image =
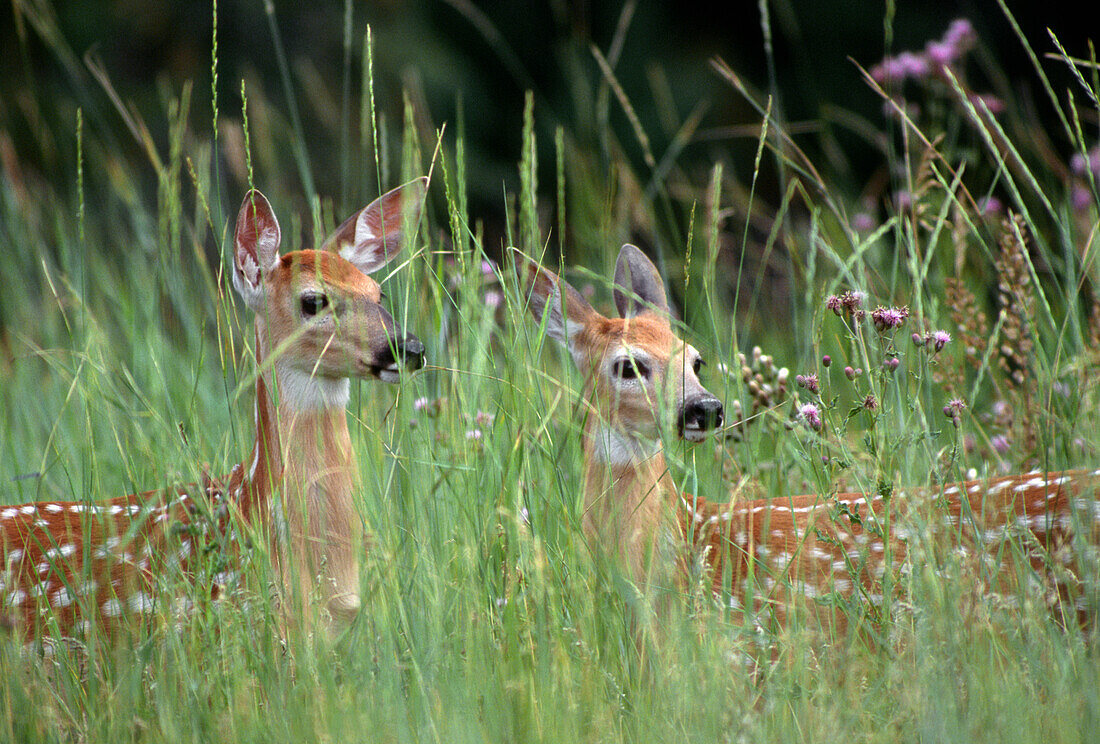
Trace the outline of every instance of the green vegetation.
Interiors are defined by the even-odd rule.
[[[1100,660],[1095,633],[1032,601],[1010,609],[973,601],[974,583],[954,576],[951,559],[903,578],[889,610],[851,608],[859,633],[822,639],[820,628],[757,629],[701,591],[669,586],[665,613],[638,640],[616,569],[594,558],[580,528],[580,381],[568,358],[529,321],[500,246],[487,244],[480,216],[467,208],[463,122],[431,122],[410,98],[405,111],[375,112],[370,64],[348,64],[347,109],[361,112],[343,147],[351,163],[340,198],[310,193],[306,130],[257,86],[241,86],[248,113],[218,111],[218,135],[190,110],[200,88],[162,89],[164,141],[153,141],[139,115],[121,108],[144,153],[135,159],[89,129],[79,108],[39,101],[55,117],[39,145],[65,155],[67,180],[45,181],[23,167],[0,127],[0,502],[94,499],[200,480],[203,469],[225,474],[251,447],[251,322],[227,280],[232,218],[240,193],[225,194],[222,178],[263,189],[282,221],[286,251],[330,229],[351,209],[412,176],[431,173],[432,184],[414,255],[382,283],[395,316],[426,343],[429,366],[398,386],[355,382],[349,414],[362,473],[361,514],[374,539],[365,564],[362,615],[340,639],[280,638],[268,598],[269,562],[256,547],[248,601],[203,603],[188,617],[159,616],[127,642],[42,651],[0,634],[0,741],[547,741],[1091,741],[1100,733]],[[888,489],[1037,467],[1096,466],[1098,353],[1096,128],[1100,94],[1093,61],[1063,90],[1049,82],[1047,66],[1073,64],[1068,52],[1046,60],[1022,38],[1021,50],[1037,58],[1033,84],[1059,112],[1058,126],[1044,132],[1007,85],[995,100],[973,96],[957,58],[946,71],[887,84],[900,98],[885,123],[851,122],[881,154],[890,175],[863,198],[832,187],[836,160],[809,161],[765,97],[757,97],[720,63],[716,72],[756,107],[759,150],[752,173],[679,171],[675,142],[642,171],[622,152],[649,147],[641,121],[626,128],[635,139],[621,146],[608,128],[590,151],[566,129],[538,138],[539,108],[531,98],[516,152],[521,189],[503,195],[506,241],[554,266],[567,253],[569,280],[606,308],[612,263],[621,243],[633,239],[660,256],[686,334],[711,362],[703,382],[730,406],[739,400],[748,423],[720,442],[666,443],[678,482],[714,498],[744,477],[775,496],[834,489]],[[821,390],[757,391],[738,374],[737,353],[771,382],[769,361],[751,358],[754,343],[794,375],[818,374]],[[882,331],[826,308],[827,298],[860,291],[864,308],[907,307],[903,326]],[[618,116],[640,104],[618,89],[606,59],[601,80],[574,84]],[[783,184],[777,204],[763,204],[755,192],[761,176]],[[808,402],[824,419],[819,431],[795,415]],[[954,337],[936,350],[937,329]],[[689,120],[671,130],[693,136]]]

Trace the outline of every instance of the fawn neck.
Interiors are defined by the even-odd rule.
[[[254,493],[272,493],[261,489],[260,483],[280,484],[268,504],[255,503],[256,516],[273,527],[271,534],[289,596],[285,601],[304,603],[316,588],[315,580],[322,581],[319,590],[327,601],[327,609],[335,614],[352,613],[358,609],[358,549],[362,542],[362,524],[353,500],[356,477],[346,413],[350,380],[314,377],[278,360],[273,367],[279,395],[278,407],[273,407],[264,374],[257,381],[257,439],[254,451]],[[258,360],[268,356],[269,342],[261,319],[257,319]],[[255,465],[267,461],[268,467]]]
[[[593,416],[586,427],[584,441],[585,483],[584,523],[586,532],[620,560],[634,579],[643,579],[652,565],[650,558],[662,535],[664,525],[673,525],[675,521],[665,519],[674,506],[675,487],[668,472],[660,441],[650,440],[629,433]]]

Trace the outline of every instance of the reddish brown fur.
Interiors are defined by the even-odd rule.
[[[1100,471],[1016,475],[949,485],[942,490],[921,489],[899,492],[888,499],[860,494],[765,499],[722,505],[680,494],[669,477],[658,434],[669,423],[660,421],[660,410],[682,408],[689,397],[703,391],[685,356],[691,349],[675,336],[666,318],[650,311],[624,320],[601,317],[567,284],[530,261],[524,265],[535,318],[547,323],[548,334],[568,346],[586,379],[585,397],[589,410],[585,432],[585,531],[594,548],[616,554],[627,575],[643,586],[657,572],[676,566],[702,571],[706,582],[733,605],[784,622],[794,606],[825,610],[829,621],[842,628],[848,615],[827,609],[859,595],[876,607],[883,599],[883,578],[945,558],[945,551],[960,553],[984,592],[1010,603],[1019,598],[1020,581],[1033,571],[1046,599],[1067,599],[1072,612],[1086,613],[1098,603],[1095,573],[1100,529]],[[622,355],[624,348],[645,356],[653,368],[647,385],[625,384],[608,371],[607,359]],[[637,248],[623,248],[634,274],[648,274]],[[665,536],[672,545],[689,545],[670,558],[654,555]],[[664,302],[648,280],[644,299],[659,306]],[[1014,553],[1022,542],[1027,554],[1017,557]]]
[[[234,285],[256,313],[257,363],[255,410],[256,439],[249,461],[234,467],[224,484],[212,480],[171,493],[149,492],[96,503],[52,502],[0,507],[0,620],[31,638],[49,629],[70,637],[87,621],[115,630],[124,620],[152,612],[164,597],[160,580],[183,576],[194,581],[196,565],[211,565],[207,552],[216,548],[232,573],[240,570],[240,542],[235,525],[269,543],[281,574],[285,620],[308,628],[314,605],[338,627],[347,623],[359,608],[358,558],[363,545],[362,524],[352,498],[357,480],[344,408],[349,374],[362,376],[395,366],[392,319],[379,307],[380,286],[359,269],[377,270],[402,244],[355,233],[355,220],[361,216],[377,228],[378,205],[405,205],[419,212],[426,182],[420,179],[392,192],[353,216],[351,233],[325,244],[349,253],[358,264],[336,254],[309,250],[278,256],[279,228],[269,204],[257,191],[246,197],[237,222]],[[327,307],[308,316],[299,308],[309,292],[324,294]],[[393,238],[402,216],[398,211],[385,219]],[[277,380],[281,399],[277,409],[269,392]],[[215,592],[230,575],[210,576]],[[271,354],[273,367],[264,364]]]
[[[950,484],[941,491],[918,489],[898,493],[889,498],[847,493],[827,497],[801,496],[785,499],[765,499],[721,505],[683,498],[680,525],[706,569],[715,592],[731,597],[731,603],[770,611],[782,623],[794,598],[847,601],[857,594],[877,607],[883,600],[883,574],[898,577],[919,561],[941,561],[954,552],[963,566],[981,576],[985,590],[1005,602],[1016,602],[1030,572],[1044,583],[1046,600],[1067,600],[1070,613],[1083,617],[1096,601],[1096,586],[1082,588],[1072,577],[1081,575],[1074,538],[1095,546],[1100,535],[1100,472],[1069,471],[1061,473],[1032,473]],[[837,612],[831,621],[842,628],[847,615]],[[1017,556],[1017,545],[1024,545],[1026,553]]]

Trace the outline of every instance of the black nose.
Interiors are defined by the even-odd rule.
[[[724,419],[724,410],[721,401],[711,395],[703,395],[686,401],[681,411],[679,425],[681,435],[687,432],[706,432],[722,426]]]
[[[422,342],[415,336],[411,334],[407,334],[396,343],[396,352],[399,362],[404,366],[410,370],[415,370],[419,369],[424,365],[425,357],[425,348]]]

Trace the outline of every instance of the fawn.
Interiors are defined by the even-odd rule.
[[[567,347],[585,379],[584,479],[584,528],[590,541],[616,555],[629,577],[640,585],[671,566],[681,573],[701,568],[713,591],[735,609],[744,609],[755,618],[765,608],[782,624],[796,599],[824,607],[847,603],[856,593],[872,604],[883,602],[884,577],[908,570],[914,561],[935,560],[936,540],[950,544],[958,555],[978,561],[990,592],[1009,604],[1020,596],[1004,590],[1021,577],[1047,601],[1060,599],[1084,617],[1095,610],[1098,601],[1096,544],[1100,535],[1100,470],[1053,473],[1038,472],[951,484],[939,489],[916,489],[891,495],[840,493],[721,503],[678,492],[668,472],[660,435],[675,426],[679,437],[695,443],[723,425],[723,404],[702,386],[698,376],[703,363],[698,351],[671,331],[665,287],[655,266],[637,247],[624,244],[617,261],[613,293],[621,318],[606,318],[565,281],[517,253],[517,262],[532,315],[545,325],[547,335]],[[662,553],[670,538],[675,552],[671,562]],[[846,620],[838,611],[832,619],[841,628]],[[1028,546],[1021,556],[1015,546]]]
[[[411,240],[405,229],[418,223],[428,180],[422,177],[389,192],[348,218],[318,250],[301,250],[279,256],[280,228],[269,202],[255,189],[246,196],[237,218],[232,280],[235,288],[255,316],[257,378],[255,385],[255,441],[249,461],[235,466],[223,482],[204,477],[203,483],[165,492],[153,491],[100,502],[42,502],[0,507],[0,620],[31,638],[45,631],[74,638],[97,622],[108,629],[156,610],[166,593],[158,590],[158,578],[180,573],[216,592],[234,579],[243,555],[236,525],[244,526],[270,544],[278,567],[283,620],[310,625],[311,609],[318,608],[333,630],[351,621],[359,607],[359,555],[363,546],[362,522],[353,500],[357,476],[346,417],[351,376],[397,382],[402,367],[416,369],[423,365],[424,346],[414,335],[401,333],[381,303],[380,287],[368,274],[382,268]],[[198,577],[195,566],[215,563],[196,560],[215,548],[228,557],[213,576]],[[173,612],[190,604],[189,597],[169,597]]]

